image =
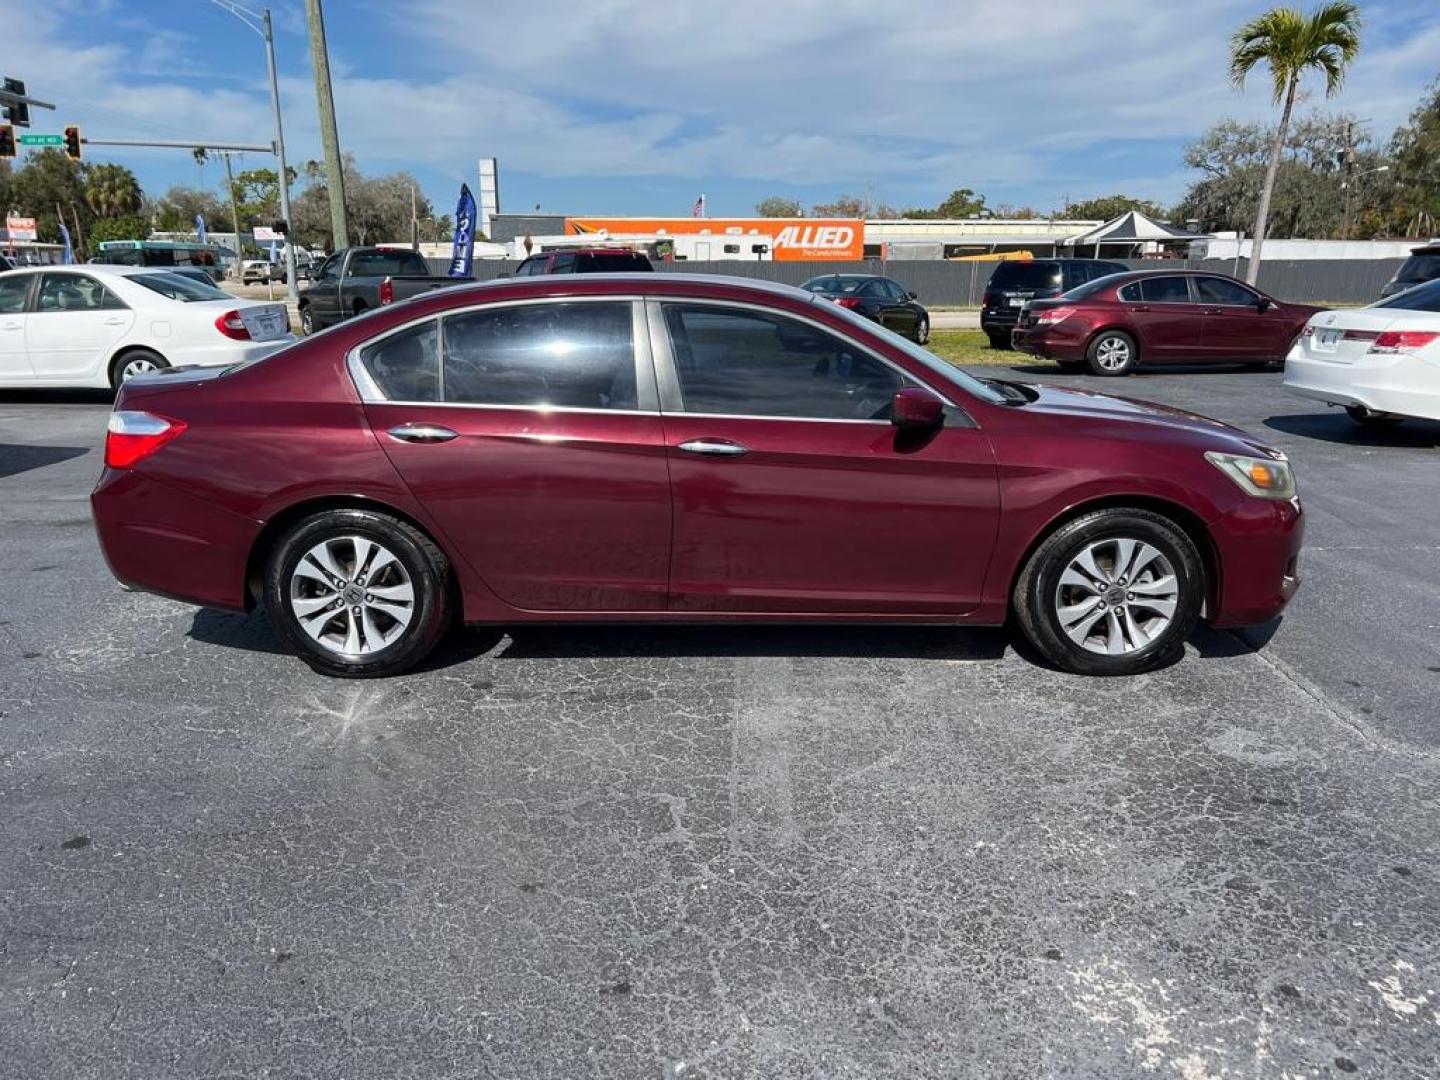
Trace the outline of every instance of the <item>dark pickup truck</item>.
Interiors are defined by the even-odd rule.
[[[415,251],[403,248],[361,247],[343,249],[328,258],[312,273],[310,283],[300,291],[299,308],[302,333],[312,334],[367,310],[406,299],[426,291],[467,283],[474,279],[430,275],[426,260]]]

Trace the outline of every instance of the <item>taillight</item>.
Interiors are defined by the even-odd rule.
[[[105,465],[117,469],[128,468],[154,453],[164,445],[183,433],[187,426],[183,421],[170,419],[143,411],[119,410],[112,413],[109,420],[105,448]]]
[[[1314,332],[1314,328],[1308,324],[1300,332],[1299,337],[1303,339],[1307,339],[1313,336]]]
[[[834,299],[838,305],[852,310],[858,310],[863,308],[863,302],[860,298],[846,296]]]
[[[226,337],[236,340],[250,340],[251,335],[245,325],[238,310],[232,310],[219,315],[216,319],[214,324],[217,330]]]
[[[1037,324],[1058,323],[1073,314],[1076,309],[1072,306],[1061,306],[1059,307],[1031,310]]]
[[[987,308],[993,306],[994,302],[993,297],[991,292],[987,290],[982,294],[982,306]]]
[[[379,304],[384,305],[391,304],[394,300],[394,288],[392,278],[386,277],[381,282],[378,289]]]
[[[1440,337],[1440,332],[1416,331],[1386,331],[1378,334],[1368,352],[1390,354],[1415,351],[1429,345]]]

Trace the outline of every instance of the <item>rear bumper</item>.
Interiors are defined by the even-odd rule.
[[[1282,502],[1247,498],[1238,508],[1209,525],[1218,560],[1219,579],[1208,621],[1217,628],[1245,626],[1267,622],[1279,615],[1300,587],[1299,560],[1304,530],[1304,516],[1298,499]]]
[[[1089,327],[1067,327],[1068,320],[1060,323],[1026,328],[1016,328],[1012,334],[1012,346],[1016,349],[1031,355],[1069,362],[1084,361]]]
[[[1284,387],[1302,396],[1336,405],[1361,405],[1375,411],[1428,419],[1440,419],[1440,364],[1409,354],[1367,354],[1353,363],[1336,363],[1307,354],[1303,345],[1297,345],[1286,360]]]
[[[243,610],[247,604],[245,574],[249,553],[259,532],[260,523],[222,509],[167,484],[132,471],[106,468],[90,499],[101,550],[112,573],[125,587],[153,592],[198,605]]]
[[[993,332],[1008,331],[1017,324],[1021,309],[1005,307],[983,307],[980,314],[981,328],[988,333]]]

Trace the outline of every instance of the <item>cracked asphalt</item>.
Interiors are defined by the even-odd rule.
[[[88,513],[108,401],[71,395],[0,394],[0,1076],[8,1077],[1107,1077],[1432,1077],[1440,1073],[1440,922],[1436,752],[1440,739],[1440,423],[1371,434],[1282,391],[1274,373],[1142,375],[1104,388],[1196,409],[1262,433],[1294,457],[1309,518],[1304,588],[1279,627],[1241,635],[1200,631],[1185,661],[1141,679],[1092,681],[1035,667],[1003,632],[857,629],[546,629],[457,636],[423,673],[379,683],[328,681],[282,653],[265,623],[117,591],[99,556]]]

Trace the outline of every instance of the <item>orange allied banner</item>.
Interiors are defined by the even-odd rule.
[[[651,240],[660,237],[710,235],[719,240],[731,237],[768,237],[775,261],[827,260],[858,260],[863,257],[864,223],[861,219],[797,218],[675,218],[585,217],[566,219],[566,233],[572,235],[603,235],[615,239]]]

